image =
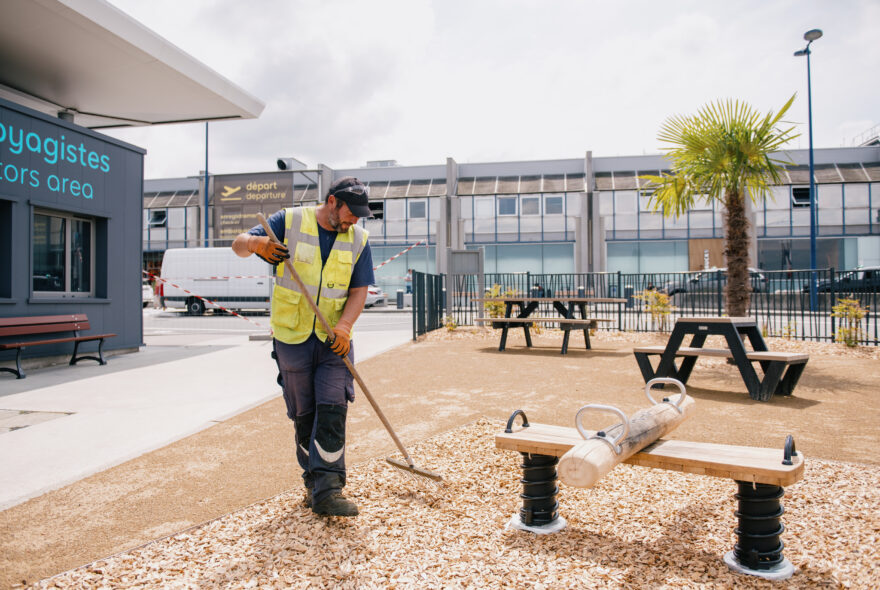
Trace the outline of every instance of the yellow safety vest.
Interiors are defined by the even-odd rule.
[[[368,233],[362,226],[352,225],[347,232],[338,234],[325,266],[322,262],[315,207],[285,208],[285,228],[284,243],[291,252],[291,260],[297,273],[321,312],[332,327],[338,322],[347,301],[350,282],[354,266],[366,246]],[[277,266],[271,306],[271,324],[275,339],[291,344],[303,343],[314,332],[321,341],[326,341],[327,333],[300,291],[299,287],[287,271],[284,263]]]

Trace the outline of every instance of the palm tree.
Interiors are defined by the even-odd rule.
[[[657,139],[673,147],[661,148],[671,163],[671,173],[658,176],[643,176],[652,192],[650,201],[655,211],[661,210],[665,216],[681,216],[698,201],[710,202],[714,199],[720,201],[726,211],[725,244],[728,278],[726,290],[727,311],[730,316],[745,316],[750,304],[749,263],[749,223],[746,214],[745,199],[747,195],[754,202],[768,194],[770,185],[781,183],[780,171],[785,161],[774,159],[773,154],[797,135],[793,134],[794,128],[780,129],[776,126],[795,100],[794,94],[775,116],[772,111],[763,116],[745,102],[726,100],[707,104],[694,116],[671,116],[662,127]]]

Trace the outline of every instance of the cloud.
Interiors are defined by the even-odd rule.
[[[806,29],[821,26],[827,35],[814,46],[814,134],[817,145],[838,145],[853,129],[877,116],[870,75],[880,64],[873,23],[880,19],[880,7],[870,0],[834,5],[818,0],[746,1],[729,5],[683,0],[662,3],[640,0],[623,3],[591,1],[464,0],[288,1],[277,0],[200,2],[111,0],[113,3],[263,101],[267,108],[258,120],[214,123],[210,126],[210,169],[218,173],[269,169],[278,156],[294,156],[311,165],[322,163],[338,168],[359,166],[372,159],[396,159],[403,164],[438,164],[449,155],[462,162],[581,157],[589,149],[597,156],[657,152],[656,133],[667,116],[694,112],[704,103],[727,97],[743,99],[762,111],[778,109],[795,91],[799,96],[789,118],[806,127],[805,64],[792,56]],[[204,167],[204,124],[110,132],[148,148],[147,177],[189,175]]]

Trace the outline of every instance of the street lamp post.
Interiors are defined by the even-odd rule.
[[[810,216],[810,266],[811,270],[810,289],[810,311],[817,311],[817,279],[816,270],[817,266],[816,243],[818,216],[816,200],[812,127],[811,91],[810,48],[812,42],[822,37],[823,33],[820,29],[812,29],[803,34],[807,44],[805,48],[794,53],[795,56],[807,56],[808,98],[808,128],[809,150],[809,172],[810,186],[809,190]]]

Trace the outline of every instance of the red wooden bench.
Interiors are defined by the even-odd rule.
[[[101,334],[79,335],[81,331],[90,330],[90,325],[86,314],[70,314],[66,315],[15,317],[0,318],[0,351],[16,349],[16,369],[0,367],[0,371],[12,372],[19,380],[26,376],[21,367],[21,353],[23,349],[35,346],[74,342],[74,350],[69,364],[74,365],[80,360],[88,359],[98,361],[100,365],[106,364],[102,351],[104,339],[117,336],[113,333]],[[98,340],[98,356],[88,355],[77,356],[79,343]],[[62,334],[73,333],[69,336],[46,338],[45,336]]]

